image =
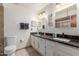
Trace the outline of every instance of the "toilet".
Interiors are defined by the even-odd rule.
[[[5,37],[6,45],[4,49],[4,54],[8,56],[15,56],[16,46],[16,37]]]

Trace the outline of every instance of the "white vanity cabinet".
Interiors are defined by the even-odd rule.
[[[63,44],[59,43],[56,43],[56,50],[55,55],[58,56],[79,56],[79,49],[78,49],[74,47]]]
[[[49,56],[79,56],[79,48],[74,47],[66,45],[67,44],[63,44],[58,42],[52,41],[42,38],[31,35],[31,43],[32,47],[40,53],[40,54],[46,56],[44,55]]]
[[[32,47],[40,53],[40,54],[45,55],[45,40],[39,37],[38,37],[31,35],[31,43]]]
[[[31,44],[34,49],[38,50],[38,37],[31,35]]]
[[[73,56],[67,53],[65,52],[67,51],[63,51],[59,49],[56,49],[56,51],[54,55],[57,56]]]
[[[40,54],[41,52],[40,47],[41,49],[40,45],[41,41],[41,38],[38,37],[38,49],[37,50]]]
[[[31,35],[31,44],[34,49],[35,46],[35,40],[33,35]]]
[[[50,40],[46,40],[46,56],[54,56],[55,50],[55,42],[49,41]]]
[[[35,45],[34,47],[37,51],[38,49],[38,37],[34,37]]]
[[[41,38],[39,38],[39,52],[43,55],[45,55],[45,39]]]

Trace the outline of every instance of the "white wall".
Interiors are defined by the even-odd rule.
[[[29,28],[28,30],[20,30],[19,25],[20,22],[25,22],[30,24],[30,21],[31,20],[30,17],[31,16],[30,13],[27,8],[24,8],[25,7],[19,6],[19,5],[14,5],[14,4],[4,4],[4,34],[5,36],[16,36],[17,38],[16,40],[17,40],[17,44],[16,45],[17,45],[17,49],[21,48],[26,47],[30,45],[29,38],[30,37],[30,27]],[[21,39],[23,42],[20,42]],[[29,25],[30,26],[30,25]]]
[[[37,14],[35,13],[33,13],[31,17],[31,21],[38,22],[37,18]],[[31,26],[31,32],[37,32],[37,24],[36,27]],[[31,23],[31,25],[32,25],[32,24]]]
[[[46,22],[45,29],[42,29],[39,31],[43,32],[47,32],[51,33],[53,30],[53,33],[55,28],[53,27],[55,26],[54,22],[55,24],[54,19],[55,19],[54,15],[53,16],[52,18],[53,26],[51,27],[48,26],[48,18],[46,19],[41,19],[42,24],[45,24]],[[41,10],[44,11],[45,11],[47,15],[47,16],[52,13],[53,14],[54,14],[54,11],[55,4],[50,4],[43,9]]]

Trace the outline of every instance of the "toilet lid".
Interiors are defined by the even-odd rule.
[[[4,48],[6,49],[4,50],[9,51],[17,48],[16,47],[15,45],[11,45]]]

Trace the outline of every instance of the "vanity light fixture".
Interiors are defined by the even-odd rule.
[[[56,7],[59,8],[60,7],[60,3],[56,3]]]
[[[64,3],[56,3],[56,7],[59,8],[65,5]]]
[[[43,17],[46,18],[47,18],[47,14],[45,13],[43,13]]]
[[[42,18],[42,15],[40,14],[37,16],[40,18]]]
[[[56,6],[58,9],[60,6],[60,4],[57,3]]]
[[[37,16],[41,19],[42,18],[47,18],[47,15],[44,10],[43,12],[42,12]]]

